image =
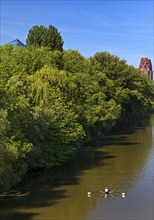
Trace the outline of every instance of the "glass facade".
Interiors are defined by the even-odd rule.
[[[15,47],[25,47],[25,46],[20,40],[16,39],[10,42],[10,44],[11,44]]]

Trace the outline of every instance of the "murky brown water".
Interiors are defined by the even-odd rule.
[[[78,157],[74,159],[66,165],[56,170],[40,171],[31,174],[15,189],[23,193],[29,192],[28,196],[7,198],[0,200],[0,219],[11,220],[58,220],[116,220],[154,220],[153,211],[154,200],[153,193],[153,183],[154,174],[153,170],[154,148],[154,116],[150,120],[146,120],[144,125],[137,127],[135,131],[124,131],[119,134],[113,135],[108,138],[105,143],[96,143],[94,147],[91,147],[79,153]],[[115,192],[105,199],[103,194],[99,193],[106,185]],[[88,191],[92,192],[91,197],[86,196]],[[125,199],[121,195],[122,191],[126,193]]]

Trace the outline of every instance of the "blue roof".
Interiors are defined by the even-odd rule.
[[[16,39],[10,42],[10,44],[11,44],[15,47],[25,47],[25,46],[20,40]]]

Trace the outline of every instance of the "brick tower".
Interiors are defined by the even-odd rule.
[[[147,74],[152,81],[153,79],[153,74],[151,60],[147,58],[141,58],[140,65],[139,64],[139,68],[146,76]]]

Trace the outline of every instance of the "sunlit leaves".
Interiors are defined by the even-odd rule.
[[[127,65],[125,61],[117,57],[106,52],[100,52],[87,59],[81,55],[78,51],[74,50],[63,51],[57,50],[52,51],[46,47],[38,47],[42,43],[34,43],[34,45],[23,48],[14,47],[10,45],[0,47],[1,53],[0,62],[0,165],[0,186],[6,189],[18,182],[28,169],[42,167],[53,167],[59,165],[66,160],[76,151],[83,141],[88,141],[102,136],[116,125],[121,123],[125,123],[144,116],[154,108],[154,86],[153,82],[136,68]],[[51,43],[50,36],[46,36],[48,39],[47,43]],[[38,31],[38,37],[41,42],[40,36]],[[44,31],[42,27],[40,31]],[[50,34],[52,31],[50,27]]]
[[[65,70],[72,73],[86,73],[88,69],[88,63],[85,57],[80,54],[79,51],[75,50],[67,50],[69,51],[64,51],[63,54],[63,66],[64,70]]]

